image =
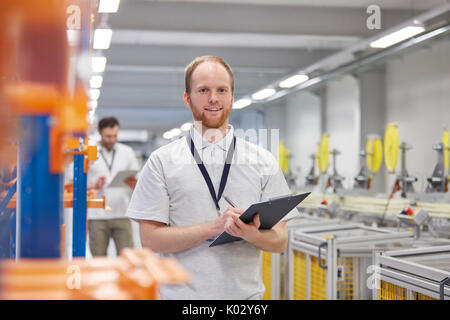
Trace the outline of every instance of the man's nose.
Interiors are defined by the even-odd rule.
[[[210,103],[214,103],[218,101],[218,93],[216,91],[212,90],[209,97]]]

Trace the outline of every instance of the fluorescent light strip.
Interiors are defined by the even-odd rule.
[[[100,0],[99,8],[98,12],[101,13],[115,13],[118,11],[119,3],[120,5],[120,0]]]
[[[98,106],[98,101],[96,100],[93,100],[89,101],[88,105],[91,110],[95,110]]]
[[[246,107],[250,105],[253,102],[249,99],[245,99],[241,99],[233,103],[233,109],[241,109]]]
[[[420,26],[408,26],[399,30],[370,43],[370,46],[376,48],[386,48],[407,39],[416,35],[424,31],[425,29],[424,27]]]
[[[101,88],[103,80],[103,77],[100,75],[93,75],[90,80],[90,87],[94,89],[98,89]]]
[[[106,65],[107,60],[106,57],[92,57],[92,61],[91,59],[92,65],[92,72],[95,73],[99,73],[104,72]]]
[[[98,89],[90,89],[89,92],[89,96],[91,100],[98,100],[100,95],[100,90]]]
[[[177,128],[175,128],[171,130],[170,131],[172,135],[172,137],[173,137],[177,136],[181,134],[181,129]]]
[[[104,50],[104,49],[108,49],[110,46],[112,35],[112,30],[110,29],[96,29],[94,32],[94,36],[93,49]]]
[[[189,123],[185,123],[181,126],[181,130],[184,132],[189,131],[192,125],[192,123],[188,122]]]
[[[306,75],[297,74],[287,79],[280,82],[279,85],[282,88],[290,88],[295,86],[309,79],[310,78]]]
[[[262,90],[261,90],[252,95],[252,98],[256,100],[262,100],[267,98],[275,94],[276,92],[276,90],[271,88],[267,88]]]
[[[163,134],[163,138],[169,140],[173,137],[171,131],[167,131]]]
[[[68,42],[70,46],[74,46],[79,43],[80,37],[80,31],[78,30],[72,29],[68,29],[66,33]]]

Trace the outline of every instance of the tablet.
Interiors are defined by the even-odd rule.
[[[121,188],[128,187],[128,186],[124,181],[126,178],[134,176],[139,172],[136,170],[125,170],[123,171],[118,172],[111,182],[105,187],[108,188]]]
[[[260,216],[261,225],[259,229],[270,229],[308,196],[310,192],[301,194],[285,196],[258,203],[253,204],[244,212],[240,216],[241,220],[246,223],[253,221],[254,216],[258,213]],[[224,231],[224,232],[217,237],[209,246],[212,247],[234,241],[242,240],[241,238],[232,236]]]

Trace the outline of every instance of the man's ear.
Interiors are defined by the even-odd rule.
[[[184,100],[185,104],[188,109],[191,109],[191,105],[190,98],[189,94],[186,91],[184,94]]]

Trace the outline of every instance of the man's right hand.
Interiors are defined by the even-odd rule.
[[[95,189],[100,189],[105,185],[106,181],[106,177],[102,176],[103,177],[100,177],[97,181],[95,185]]]
[[[240,208],[229,207],[228,209],[215,220],[211,221],[212,226],[211,231],[212,237],[215,237],[221,234],[225,229],[229,225],[234,223],[233,216],[239,217],[245,210]]]

